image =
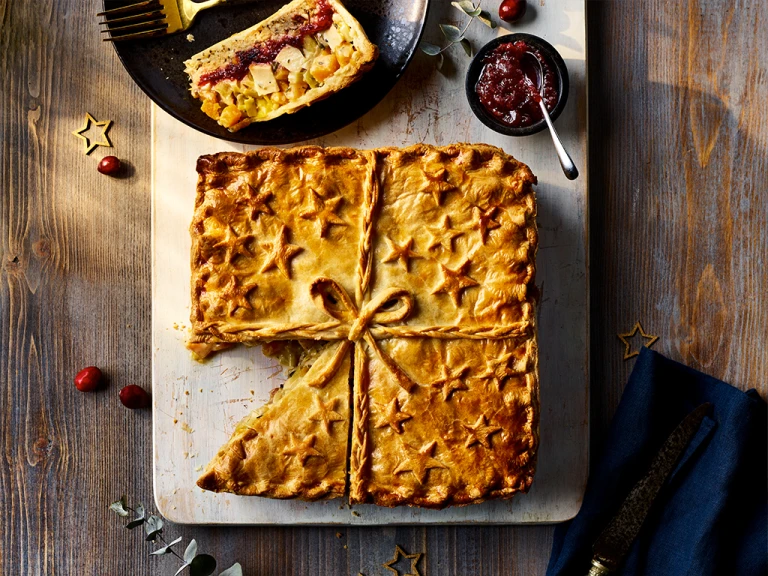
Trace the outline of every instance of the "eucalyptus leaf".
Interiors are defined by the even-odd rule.
[[[473,53],[473,51],[470,41],[465,38],[463,38],[460,42],[465,52],[468,57],[472,57]]]
[[[150,515],[146,520],[144,525],[145,531],[147,535],[146,540],[149,541],[154,541],[158,535],[162,532],[164,523],[162,519],[154,515]]]
[[[186,563],[191,563],[194,558],[196,557],[198,548],[196,540],[192,539],[190,542],[184,553],[183,558]]]
[[[496,23],[492,19],[490,14],[488,11],[482,10],[477,17],[477,19],[490,28],[494,30],[497,26]]]
[[[114,502],[110,504],[109,509],[117,514],[122,517],[127,517],[129,514],[128,510],[126,510],[126,497],[124,494],[119,500]]]
[[[180,537],[165,546],[161,547],[150,553],[150,555],[163,555],[169,553],[172,546],[178,543],[183,539]]]
[[[200,554],[194,558],[190,564],[190,576],[210,576],[215,570],[217,564],[215,558],[207,554]]]
[[[143,518],[138,518],[129,522],[126,526],[127,529],[132,530],[135,528],[140,526],[145,523],[146,520]]]
[[[178,576],[178,574],[179,574],[188,567],[191,565],[187,563],[184,563],[177,571],[174,575],[174,576]]]
[[[135,513],[135,518],[126,525],[126,529],[132,530],[137,527],[142,525],[145,521],[146,512],[143,504],[139,504],[134,511]]]
[[[471,17],[477,17],[481,12],[480,8],[474,6],[472,2],[468,0],[457,1],[451,2],[452,5],[466,14]]]
[[[452,25],[446,24],[439,24],[440,28],[446,38],[451,42],[459,42],[462,38],[461,30],[457,27]]]
[[[441,48],[439,46],[426,42],[422,42],[420,47],[422,51],[426,54],[432,56],[436,56],[441,52]]]
[[[220,573],[219,576],[243,576],[242,566],[238,563],[236,563],[226,570]]]

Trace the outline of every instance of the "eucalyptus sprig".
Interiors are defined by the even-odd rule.
[[[217,564],[215,558],[210,555],[197,553],[198,546],[196,540],[191,540],[182,556],[174,550],[173,546],[181,542],[182,538],[178,538],[169,543],[163,536],[164,523],[161,517],[154,515],[147,516],[145,507],[141,504],[137,504],[135,508],[131,508],[127,504],[126,496],[122,496],[119,500],[110,504],[109,509],[125,519],[133,513],[133,519],[124,525],[127,529],[132,530],[143,525],[146,536],[144,541],[159,542],[163,544],[149,554],[155,556],[165,555],[169,553],[177,557],[182,563],[174,576],[177,576],[189,567],[189,576],[209,576],[214,573]],[[219,576],[243,576],[242,567],[238,562],[219,574]]]
[[[469,0],[453,1],[450,4],[471,18],[462,30],[454,25],[441,23],[439,25],[442,32],[448,43],[444,46],[440,46],[426,42],[421,42],[421,50],[426,54],[437,58],[437,62],[436,66],[439,71],[441,69],[444,62],[444,52],[456,44],[460,44],[468,57],[472,57],[473,53],[473,49],[471,43],[465,36],[467,30],[474,20],[478,20],[487,26],[492,29],[496,29],[496,24],[492,19],[490,13],[482,9]]]

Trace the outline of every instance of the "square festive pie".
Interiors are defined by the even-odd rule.
[[[192,236],[192,347],[200,356],[221,345],[300,339],[335,341],[290,388],[305,400],[296,403],[286,396],[258,421],[264,427],[290,408],[293,419],[311,415],[307,399],[329,387],[337,395],[340,375],[352,365],[352,387],[347,389],[346,406],[352,405],[350,457],[346,468],[350,502],[438,507],[507,497],[529,488],[534,472],[538,433],[538,390],[534,278],[537,241],[534,178],[529,169],[494,146],[458,144],[440,148],[423,145],[367,151],[310,147],[202,157]],[[316,443],[320,431],[310,427],[279,434],[274,426],[268,447],[257,433],[243,434],[242,425],[201,477],[201,487],[244,494],[276,495],[260,487],[274,484],[293,455],[280,452],[281,446],[296,446],[299,438]],[[292,490],[280,494],[307,499],[340,495],[338,491],[318,492],[304,486],[333,481],[335,470],[318,475],[323,449],[301,463],[309,485],[290,475]],[[246,463],[271,461],[266,467]]]
[[[234,132],[254,122],[268,121],[281,115],[293,113],[344,88],[358,79],[373,66],[378,54],[378,48],[370,42],[359,23],[338,0],[294,0],[265,20],[197,54],[184,63],[190,80],[192,96],[202,101],[202,111],[226,128]]]

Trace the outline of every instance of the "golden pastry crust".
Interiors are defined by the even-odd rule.
[[[332,343],[327,345],[310,367],[303,367],[296,371],[274,395],[270,402],[247,416],[238,424],[232,436],[208,465],[197,483],[202,489],[246,495],[257,495],[275,498],[297,498],[307,500],[335,498],[343,496],[346,488],[347,452],[350,415],[350,358],[346,356],[333,377],[319,388],[306,385],[317,367],[321,367],[341,344]]]
[[[378,48],[370,42],[360,24],[338,0],[294,0],[263,21],[218,43],[197,54],[185,62],[192,95],[203,102],[201,110],[234,133],[254,122],[268,121],[284,114],[291,114],[350,85],[372,68],[378,56]],[[225,74],[213,83],[209,76],[239,63],[245,55],[259,45],[264,46],[290,36],[297,36],[296,41],[289,43],[287,52],[274,53],[267,62],[252,65],[233,78]],[[308,25],[314,31],[302,38]]]
[[[533,286],[536,245],[534,177],[528,167],[493,146],[456,144],[444,147],[417,145],[404,149],[356,150],[348,148],[299,147],[288,150],[267,148],[245,154],[225,153],[200,158],[198,188],[192,228],[192,343],[308,338],[323,339],[345,338],[347,329],[311,304],[307,285],[320,276],[334,279],[359,303],[373,281],[373,297],[382,287],[399,286],[414,295],[417,305],[406,322],[369,327],[374,337],[496,338],[529,335],[533,325]],[[283,255],[286,274],[273,261],[272,244],[281,234],[292,251]],[[401,248],[411,241],[411,255],[405,264]]]
[[[350,501],[392,506],[404,504],[437,508],[511,496],[531,486],[538,440],[538,384],[534,282],[537,241],[534,177],[528,168],[493,146],[458,144],[444,147],[417,145],[402,150],[389,148],[364,152],[343,148],[300,148],[202,157],[197,166],[200,176],[193,228],[193,346],[299,338],[341,340],[301,381],[301,388],[326,387],[354,361],[353,421],[350,454]],[[217,482],[200,484],[208,489],[222,489],[228,479],[225,466]],[[252,222],[276,231],[267,243]],[[342,220],[335,220],[341,206],[349,207]],[[322,194],[315,193],[314,184],[325,186]],[[249,233],[259,245],[247,245]]]
[[[409,392],[402,389],[376,357],[367,353],[356,375],[350,477],[350,500],[352,504],[370,502],[383,506],[409,505],[434,508],[480,502],[491,498],[508,498],[529,488],[533,479],[538,441],[538,388],[536,343],[533,339],[480,340],[390,339],[379,343],[384,353],[420,383]]]
[[[308,285],[319,276],[333,276],[349,292],[354,294],[360,241],[367,216],[365,210],[366,196],[371,193],[372,154],[347,148],[303,147],[289,150],[267,148],[246,154],[226,153],[200,157],[197,166],[199,176],[194,216],[191,227],[192,245],[192,343],[215,342],[247,342],[260,340],[305,338],[316,339],[340,337],[339,323],[325,315],[312,304]]]

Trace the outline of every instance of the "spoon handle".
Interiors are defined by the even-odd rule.
[[[580,175],[572,159],[563,146],[555,129],[545,105],[540,99],[539,104],[548,127],[563,171],[566,177],[570,180],[574,180]]]

